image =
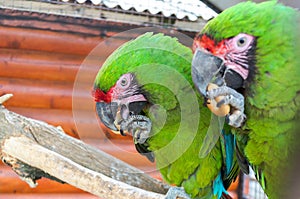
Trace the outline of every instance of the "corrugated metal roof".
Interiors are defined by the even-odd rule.
[[[124,10],[128,10],[134,8],[137,12],[141,12],[148,11],[152,14],[156,14],[161,12],[164,16],[169,17],[174,14],[178,19],[182,19],[186,17],[191,21],[196,21],[201,16],[205,21],[218,15],[213,9],[209,8],[206,4],[199,0],[74,0],[78,3],[82,4],[87,3],[91,3],[95,5],[100,5],[100,4],[104,5],[109,8],[114,8],[120,6]],[[61,0],[67,2],[70,0]]]

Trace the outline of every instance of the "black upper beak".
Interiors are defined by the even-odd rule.
[[[114,103],[96,102],[96,110],[99,117],[103,124],[110,129],[116,131],[118,131],[118,129],[114,124],[118,108],[118,107],[117,103]]]
[[[136,101],[128,104],[128,106],[123,105],[119,105],[115,102],[108,103],[102,102],[96,102],[96,110],[99,117],[101,121],[105,126],[114,131],[120,131],[123,129],[118,129],[115,124],[117,122],[117,123],[121,121],[116,121],[117,119],[126,120],[129,116],[131,114],[139,114],[143,108],[144,108],[147,103],[146,101]],[[118,110],[120,110],[120,114],[121,118],[118,118],[117,115]]]
[[[213,79],[218,77],[223,65],[223,60],[209,53],[201,51],[202,50],[197,49],[194,54],[194,56],[192,62],[192,78],[195,85],[198,90],[202,95],[206,96],[206,91],[207,87],[210,82],[214,81],[215,80]]]

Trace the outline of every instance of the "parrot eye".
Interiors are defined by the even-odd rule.
[[[128,82],[127,78],[123,78],[120,83],[122,87],[123,87],[127,86]]]
[[[246,37],[242,37],[238,39],[237,42],[237,46],[239,47],[243,47],[247,42],[247,38]]]
[[[234,51],[242,52],[248,49],[251,45],[255,39],[256,38],[252,36],[244,33],[241,33],[236,36],[229,40],[228,41],[228,45],[232,48],[236,50]]]
[[[117,82],[117,84],[116,82],[118,88],[121,89],[125,90],[126,89],[132,85],[133,79],[133,75],[129,73],[122,75]]]

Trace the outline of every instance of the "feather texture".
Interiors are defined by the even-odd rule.
[[[146,152],[152,151],[154,155],[157,167],[160,171],[164,179],[169,183],[184,187],[186,192],[194,198],[220,198],[225,189],[222,180],[228,176],[226,183],[226,189],[237,174],[236,169],[232,170],[234,164],[232,159],[223,159],[223,154],[226,149],[221,147],[221,143],[224,139],[219,139],[217,143],[206,157],[200,158],[199,153],[210,122],[211,114],[208,108],[202,106],[203,101],[194,90],[191,75],[191,71],[192,51],[180,43],[174,38],[160,34],[147,33],[131,41],[126,43],[114,52],[105,62],[99,72],[95,81],[95,87],[106,92],[114,85],[121,75],[128,73],[134,73],[139,84],[145,92],[148,104],[142,112],[151,119],[152,125],[151,136],[144,145],[137,145],[137,151]],[[235,156],[231,150],[230,157]],[[152,153],[150,159],[153,160]],[[229,168],[225,167],[227,163]]]
[[[293,151],[296,144],[294,138],[296,130],[297,112],[299,111],[300,97],[300,80],[299,76],[300,72],[299,55],[299,12],[293,8],[285,6],[275,1],[270,1],[257,4],[250,1],[241,3],[226,10],[214,19],[210,21],[202,31],[201,34],[207,34],[217,42],[233,37],[241,33],[245,33],[256,37],[255,61],[255,68],[252,69],[252,79],[247,82],[245,89],[245,112],[247,119],[245,126],[240,129],[234,129],[237,141],[238,159],[244,162],[243,157],[246,157],[256,172],[258,179],[270,198],[285,198],[284,188],[288,167],[289,153]],[[247,170],[243,165],[242,170]]]

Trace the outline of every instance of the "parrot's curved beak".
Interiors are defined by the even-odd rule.
[[[130,102],[127,106],[120,104],[116,102],[107,103],[103,102],[96,102],[96,111],[101,121],[104,125],[115,133],[118,134],[125,135],[122,129],[120,129],[120,123],[123,121],[127,120],[131,113],[132,114],[139,114],[146,104],[148,102],[144,101],[132,101],[134,102]]]
[[[118,108],[118,107],[117,103],[111,102],[113,103],[97,102],[96,103],[96,111],[101,121],[105,126],[114,131],[118,131],[118,129],[115,124],[115,120]]]
[[[220,76],[220,72],[223,67],[223,61],[222,59],[207,52],[204,52],[199,49],[196,49],[192,62],[192,78],[196,88],[202,95],[206,96],[206,92],[208,84],[214,81]]]

